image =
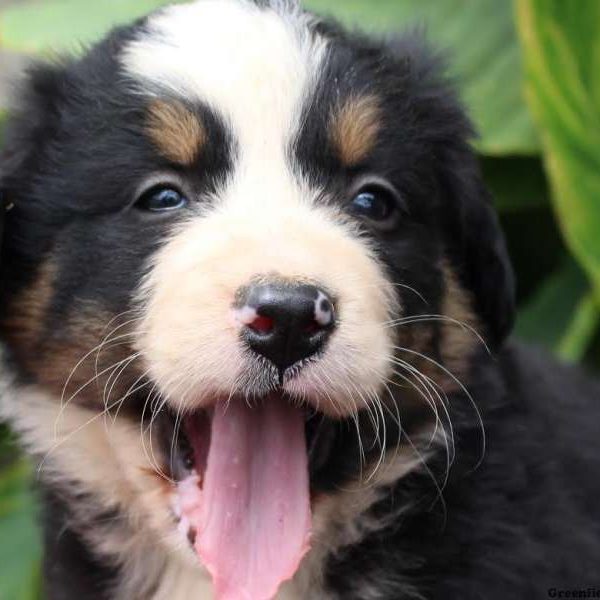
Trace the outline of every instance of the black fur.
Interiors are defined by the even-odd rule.
[[[444,291],[440,260],[449,262],[472,300],[493,355],[481,350],[471,359],[465,383],[482,417],[463,392],[449,398],[457,455],[442,493],[439,488],[447,470],[444,452],[430,458],[428,472],[415,472],[392,486],[368,516],[380,519],[395,515],[389,525],[326,559],[325,585],[332,598],[364,600],[545,598],[549,587],[593,585],[600,561],[600,526],[597,502],[600,495],[600,447],[595,430],[600,414],[600,388],[578,372],[507,341],[514,316],[514,281],[503,238],[469,143],[473,132],[435,56],[417,36],[409,35],[384,45],[323,22],[315,26],[333,40],[331,55],[293,151],[307,177],[325,187],[341,206],[348,188],[360,173],[376,172],[391,181],[407,202],[409,217],[394,234],[364,230],[372,239],[393,281],[408,281],[429,303],[404,290],[398,292],[408,315],[439,313]],[[81,59],[54,66],[36,66],[30,73],[21,109],[11,122],[0,168],[2,192],[15,207],[7,213],[0,272],[0,322],[10,321],[12,301],[34,280],[44,259],[52,254],[58,273],[38,344],[40,355],[47,351],[49,342],[69,337],[63,322],[80,304],[93,299],[111,314],[129,308],[149,257],[163,239],[170,222],[152,219],[132,209],[138,184],[151,173],[176,169],[155,151],[142,132],[147,105],[120,77],[117,58],[123,45],[146,26],[142,20],[130,28],[118,29]],[[50,600],[104,599],[120,574],[113,566],[102,563],[70,524],[70,506],[78,500],[57,489],[45,490],[46,585]],[[329,112],[337,100],[362,91],[375,93],[382,102],[384,127],[376,148],[365,162],[350,169],[340,164],[325,134]],[[333,494],[360,473],[360,458],[353,424],[323,419],[310,468],[314,494]],[[225,124],[205,107],[193,106],[207,125],[212,149],[188,169],[176,168],[193,191],[210,192],[229,171],[236,149]],[[403,432],[412,433],[429,417],[422,407],[407,407],[402,415]],[[10,346],[19,376],[35,383],[36,377]],[[368,418],[361,414],[361,434],[367,442],[375,434]],[[401,433],[392,419],[388,421],[390,451]],[[371,445],[369,457],[377,457],[379,449]]]
[[[458,598],[497,600],[508,598],[546,598],[550,588],[586,588],[596,585],[600,530],[595,499],[600,491],[597,474],[600,464],[596,427],[600,414],[600,386],[589,381],[576,369],[556,365],[547,356],[510,344],[499,355],[497,360],[480,367],[469,389],[478,401],[486,431],[486,452],[481,462],[481,430],[472,421],[472,415],[456,413],[453,417],[457,438],[456,460],[441,499],[427,474],[413,474],[395,485],[376,509],[385,515],[406,504],[411,508],[384,530],[329,561],[328,584],[344,598]],[[431,462],[433,473],[441,474],[446,466]]]
[[[40,492],[44,508],[44,560],[43,564],[44,596],[47,600],[69,600],[77,598],[92,598],[96,600],[109,600],[111,589],[118,579],[118,570],[100,561],[89,549],[79,533],[74,530],[71,524],[73,517],[70,507],[73,503],[77,503],[82,498],[61,496],[60,492],[47,489]],[[100,517],[105,519],[118,518],[118,515],[109,514]]]

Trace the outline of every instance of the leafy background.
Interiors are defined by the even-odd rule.
[[[565,361],[585,363],[590,369],[600,369],[600,2],[595,0],[306,0],[305,5],[322,13],[334,14],[348,24],[382,33],[420,26],[431,40],[451,55],[451,71],[481,135],[475,143],[488,184],[493,191],[519,280],[517,337],[543,345]],[[161,0],[11,0],[0,0],[0,131],[10,76],[20,72],[27,57],[79,51],[115,24],[126,21],[166,3]],[[40,597],[40,543],[35,521],[35,504],[30,490],[32,467],[18,452],[7,428],[0,429],[0,600],[28,600]]]

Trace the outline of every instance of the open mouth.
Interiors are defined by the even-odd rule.
[[[216,597],[220,600],[247,598],[258,600],[272,598],[283,581],[292,578],[309,546],[311,525],[311,471],[317,472],[331,450],[333,434],[324,416],[296,405],[282,393],[273,393],[263,399],[250,403],[244,399],[235,397],[184,417],[178,425],[172,414],[164,439],[171,466],[171,475],[177,483],[173,509],[179,521],[179,529],[186,535],[199,559],[212,575]]]

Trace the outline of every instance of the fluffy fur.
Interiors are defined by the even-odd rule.
[[[588,585],[600,558],[600,526],[596,520],[600,447],[594,427],[598,414],[599,385],[508,340],[514,313],[514,283],[502,236],[469,143],[472,131],[436,57],[417,36],[408,35],[383,43],[350,33],[285,1],[199,0],[165,9],[111,34],[81,58],[32,68],[12,117],[0,169],[6,225],[0,267],[0,335],[3,345],[1,410],[39,466],[46,550],[45,585],[49,600],[209,598],[210,582],[176,520],[178,419],[223,399],[256,402],[272,390],[305,409],[313,515],[312,545],[295,577],[280,589],[280,599],[543,598],[551,586]],[[275,280],[317,283],[334,299],[338,325],[321,353],[281,373],[252,353],[239,335],[243,321],[234,309],[239,290],[254,282]],[[364,189],[393,197],[398,215],[383,226],[352,211],[353,200]],[[156,185],[178,189],[189,201],[182,209],[152,214],[139,203]]]

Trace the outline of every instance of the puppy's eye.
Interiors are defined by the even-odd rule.
[[[404,207],[398,194],[382,185],[369,185],[361,189],[354,197],[351,203],[350,209],[352,213],[369,221],[376,227],[383,230],[389,230],[393,228],[397,225],[401,211]]]
[[[177,210],[185,207],[188,203],[188,199],[180,192],[174,188],[162,186],[157,186],[149,190],[142,195],[136,203],[136,207],[142,210],[157,213],[162,213]]]

